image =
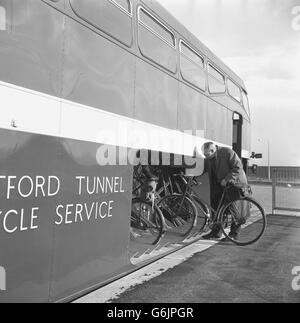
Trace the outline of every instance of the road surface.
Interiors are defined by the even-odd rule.
[[[287,302],[300,303],[300,297],[300,272],[300,217],[290,216],[268,215],[268,226],[264,237],[256,244],[246,247],[238,247],[228,242],[209,242],[201,240],[138,271],[118,281],[84,297],[76,302],[149,303],[201,303],[224,302],[228,303],[245,302],[254,302],[258,303],[271,302]],[[271,186],[253,186],[254,197],[262,203],[267,213],[271,214],[272,196]],[[294,194],[300,192],[295,190]]]

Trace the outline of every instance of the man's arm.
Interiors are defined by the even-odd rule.
[[[240,159],[236,153],[232,150],[229,151],[229,156],[228,160],[230,171],[224,179],[224,180],[227,183],[231,181],[236,182],[242,174],[243,170],[243,165]]]

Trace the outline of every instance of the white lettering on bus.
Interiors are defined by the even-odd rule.
[[[18,230],[22,232],[30,230],[33,230],[38,229],[38,225],[34,222],[39,218],[36,214],[39,209],[38,207],[33,207],[30,212],[28,216],[26,218],[25,209],[21,209],[18,213],[18,211],[13,209],[8,211],[4,214],[3,221],[3,228],[5,232],[11,234],[17,231]],[[0,215],[2,215],[3,211],[0,211]],[[13,225],[11,224],[14,223]]]
[[[107,202],[102,202],[99,208],[99,214],[100,218],[104,219],[107,215],[105,212],[103,216],[102,214],[102,207],[103,205],[107,206],[108,205]]]
[[[16,187],[11,185],[11,181],[12,179],[16,179],[16,176],[9,176],[8,179],[7,195],[7,199],[11,198],[10,197],[10,190],[12,189],[16,189],[14,188]]]
[[[38,226],[36,225],[34,225],[34,220],[37,220],[38,218],[37,214],[36,216],[35,213],[35,212],[39,210],[39,208],[32,208],[31,219],[31,225],[30,223],[31,227],[30,225],[31,230],[38,229]]]
[[[76,179],[77,180],[79,180],[79,190],[78,194],[81,195],[82,193],[82,180],[86,177],[81,176],[77,176]]]
[[[33,182],[30,176],[24,176],[19,180],[18,185],[18,191],[21,197],[26,198],[28,198],[32,194],[34,186]],[[28,193],[27,191],[27,194],[23,192],[22,193],[22,184],[24,180],[28,180],[29,182],[30,188]],[[26,185],[23,185],[23,187],[27,188],[26,187]]]
[[[55,224],[58,225],[62,224],[63,220],[63,216],[59,213],[59,209],[63,209],[63,206],[62,205],[58,205],[56,209],[56,214],[60,219],[60,221],[55,221]]]
[[[4,267],[0,266],[0,291],[6,291],[6,271]]]
[[[123,178],[121,177],[91,177],[77,176],[76,179],[78,183],[78,194],[80,195],[85,194],[92,195],[105,194],[120,193],[124,193],[125,191],[123,187]]]
[[[38,189],[40,188],[42,195],[44,198],[46,195],[44,189],[45,182],[45,178],[42,176],[37,176],[36,181],[36,188],[35,195],[37,198],[38,194]],[[39,183],[39,180],[43,181],[41,182],[43,183]]]
[[[91,216],[95,203],[93,201],[92,206],[88,212],[88,208],[86,202],[85,204],[85,209],[88,221],[90,220]]]
[[[83,204],[76,204],[58,205],[56,209],[56,217],[55,224],[58,225],[64,224],[68,225],[79,222],[77,221],[84,222],[84,220],[90,221],[90,220],[94,219],[94,220],[111,218],[113,215],[112,213],[114,201],[112,200],[110,201],[94,202],[90,204],[85,203]]]
[[[78,215],[80,216],[81,222],[83,222],[82,213],[83,209],[83,205],[81,204],[77,204],[76,206],[75,217],[75,221],[77,224],[78,220]]]
[[[18,227],[16,225],[13,229],[9,229],[6,223],[7,219],[10,214],[13,214],[18,215],[18,212],[15,210],[10,210],[10,211],[6,213],[3,220],[3,224],[4,230],[8,233],[15,233],[13,232],[17,231]],[[2,212],[1,210],[0,214],[1,216]]]
[[[108,218],[112,217],[112,216],[111,212],[113,208],[112,203],[113,205],[114,201],[109,201],[108,216]]]
[[[48,196],[51,197],[56,196],[58,193],[60,189],[60,181],[58,177],[54,176],[49,176],[48,185]],[[55,191],[53,192],[51,192],[51,186],[52,188],[51,183],[55,181],[57,186]]]
[[[25,175],[18,179],[16,176],[0,176],[0,193],[4,194],[2,187],[6,188],[6,199],[9,200],[13,195],[18,194],[21,198],[42,197],[54,197],[59,193],[60,189],[60,181],[58,177],[54,176],[47,176],[49,177],[39,176],[34,177],[27,175]]]
[[[74,206],[73,204],[69,204],[67,205],[66,206],[65,220],[65,224],[72,224],[72,220],[68,220],[68,216],[71,215],[72,215],[72,211],[68,210]]]

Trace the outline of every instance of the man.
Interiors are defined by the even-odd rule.
[[[247,185],[247,178],[243,169],[243,165],[239,157],[232,149],[219,147],[212,142],[204,143],[203,152],[206,158],[205,161],[204,173],[208,173],[210,184],[211,205],[213,209],[217,210],[219,204],[225,187],[228,183],[233,184],[243,184]],[[221,230],[219,226],[215,226],[208,235],[203,236],[203,239],[216,239],[221,238]],[[234,239],[238,234],[240,227],[232,227],[230,235]],[[228,203],[230,200],[230,195],[227,201]]]

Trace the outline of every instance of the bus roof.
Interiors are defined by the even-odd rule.
[[[245,82],[234,72],[219,58],[206,46],[192,33],[182,24],[169,12],[159,3],[155,0],[140,0],[140,2],[146,5],[150,9],[157,14],[163,19],[165,23],[174,29],[181,37],[192,45],[202,53],[215,65],[229,77],[239,85],[246,91]]]

